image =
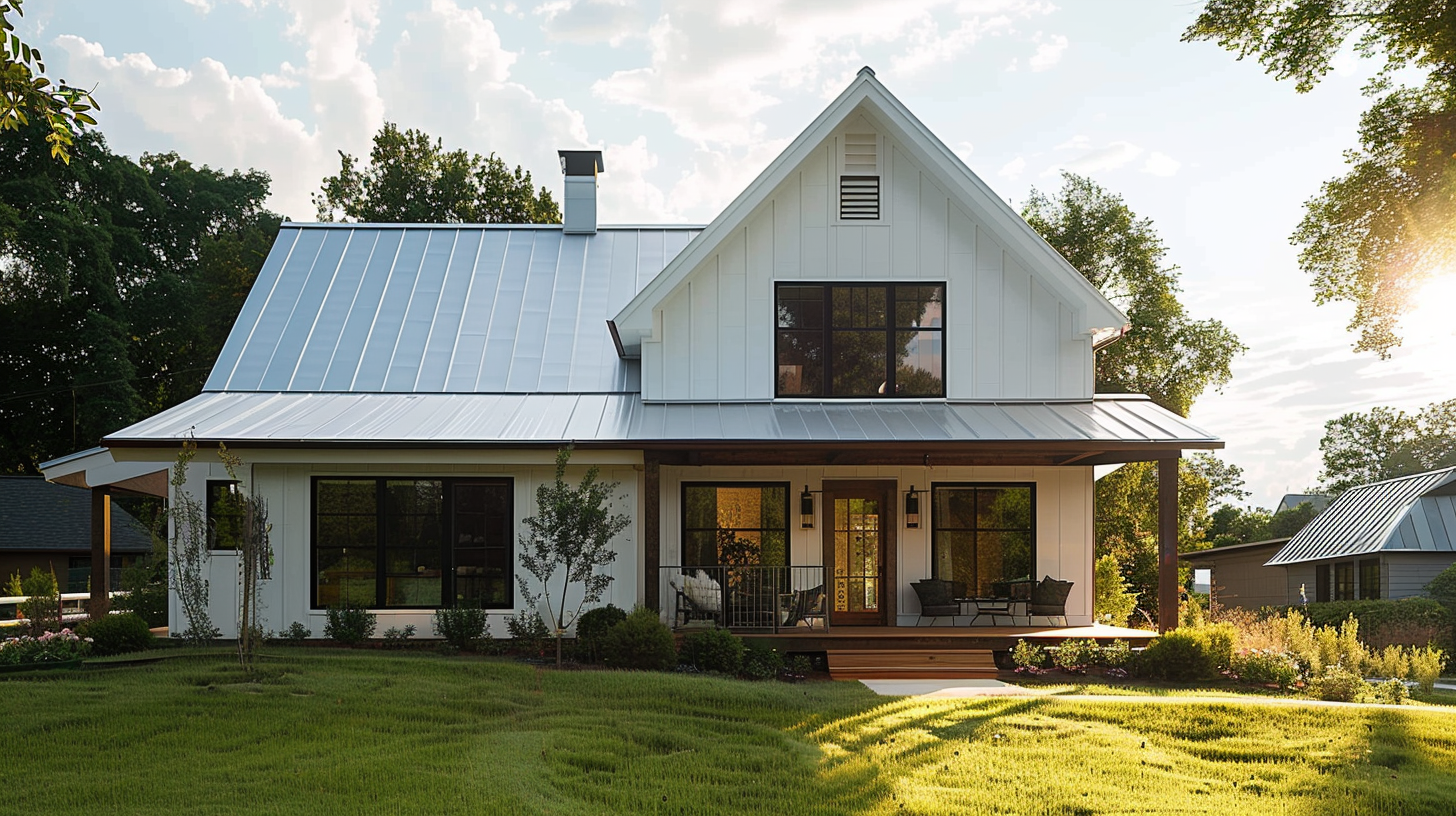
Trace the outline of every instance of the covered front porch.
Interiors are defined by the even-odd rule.
[[[1156,408],[1146,416],[1120,416],[1126,426],[1111,429],[1099,399],[1089,414],[1083,404],[979,407],[974,417],[994,418],[996,434],[980,427],[944,427],[939,439],[914,438],[902,429],[881,439],[711,440],[643,446],[643,600],[677,631],[720,626],[747,636],[814,640],[875,631],[882,637],[922,639],[930,629],[1005,644],[1031,633],[1074,630],[1092,625],[1095,471],[1134,460],[1159,462],[1160,628],[1176,624],[1177,463],[1183,449],[1221,446],[1178,420],[1168,428],[1148,428],[1146,420],[1172,417]],[[860,423],[895,418],[889,406],[796,407]],[[1102,424],[1095,440],[1053,425],[1063,413]],[[1061,598],[1031,597],[1047,583],[1063,585]],[[1005,420],[1023,424],[1025,437],[1011,442]],[[923,590],[938,583],[948,596],[934,601]],[[942,419],[964,419],[968,414],[948,411]],[[1113,637],[1148,637],[1135,629]]]

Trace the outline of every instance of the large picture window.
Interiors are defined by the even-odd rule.
[[[464,480],[376,478],[319,478],[314,480],[313,559],[315,609],[351,606],[370,608],[437,608],[443,605],[509,609],[513,605],[512,488],[510,480]]]
[[[721,484],[686,484],[683,488],[683,565],[690,567],[720,567],[786,566],[788,562],[788,503],[789,485],[785,483],[758,484],[742,483]]]
[[[976,597],[1004,597],[1005,592],[992,584],[1034,580],[1034,491],[1031,485],[978,485],[934,485],[932,491],[932,554],[934,577],[963,584],[968,595]]]
[[[866,284],[844,285],[816,284],[780,284],[776,290],[777,332],[776,336],[777,396],[784,397],[944,397],[944,284]]]

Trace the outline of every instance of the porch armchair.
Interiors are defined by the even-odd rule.
[[[677,602],[676,625],[683,626],[693,621],[708,621],[717,622],[722,615],[722,590],[718,583],[703,571],[699,569],[696,574],[684,574],[679,577],[682,582],[681,588],[673,579],[669,579],[669,583],[676,592]]]
[[[824,584],[809,589],[794,590],[791,594],[787,613],[781,625],[792,628],[802,622],[811,629],[815,628],[815,623],[817,619],[819,628],[824,628],[826,595]]]
[[[911,584],[920,602],[921,608],[920,615],[916,622],[918,627],[927,616],[932,620],[930,625],[934,626],[937,619],[941,617],[950,617],[954,625],[954,617],[960,613],[960,604],[954,599],[952,582],[940,579],[925,579]]]
[[[1035,616],[1063,619],[1061,624],[1066,626],[1065,603],[1075,582],[1052,579],[1048,575],[1032,589],[1028,612],[1028,625]]]

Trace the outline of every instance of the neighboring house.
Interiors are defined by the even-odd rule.
[[[1180,558],[1188,563],[1196,570],[1210,570],[1210,579],[1208,589],[1212,601],[1224,607],[1236,607],[1256,611],[1265,606],[1280,606],[1298,602],[1297,591],[1293,600],[1289,597],[1286,577],[1284,569],[1263,566],[1290,538],[1280,538],[1271,540],[1236,544],[1180,554]]]
[[[674,624],[713,614],[744,630],[784,625],[785,603],[803,603],[801,624],[913,627],[921,610],[910,583],[933,576],[961,582],[968,594],[992,595],[1011,581],[1049,576],[1074,582],[1066,609],[1069,625],[1092,623],[1094,466],[1131,461],[1176,462],[1184,450],[1221,448],[1223,442],[1139,395],[1094,396],[1094,349],[1117,338],[1128,321],[866,70],[708,226],[597,226],[598,152],[564,151],[564,226],[284,224],[201,395],[105,438],[105,447],[46,464],[46,476],[103,490],[120,480],[159,482],[184,439],[202,446],[185,487],[198,497],[230,488],[206,450],[221,441],[247,461],[242,480],[268,502],[277,561],[263,592],[263,627],[278,630],[298,620],[320,633],[326,607],[353,602],[377,611],[380,629],[413,623],[428,632],[431,609],[453,603],[485,607],[501,618],[521,609],[518,540],[559,447],[574,444],[569,480],[593,466],[620,485],[618,508],[629,513],[606,602],[656,607]],[[214,621],[228,630],[235,591],[233,555],[221,550],[211,560]],[[1165,581],[1175,574],[1175,477],[1162,491]]]
[[[1331,497],[1323,494],[1284,494],[1274,512],[1276,514],[1290,510],[1294,510],[1302,504],[1310,504],[1316,513],[1321,512],[1328,507],[1331,501]]]
[[[36,568],[55,574],[63,592],[87,592],[92,558],[91,529],[91,495],[87,491],[50,483],[37,476],[0,476],[0,586],[16,574],[26,577]],[[148,530],[132,516],[117,508],[111,512],[112,545],[110,562],[113,584],[121,568],[152,550],[152,539]]]
[[[1302,585],[1310,601],[1369,599],[1396,599],[1421,595],[1432,577],[1456,561],[1456,467],[1392,479],[1349,489],[1338,496],[1325,511],[1303,528],[1266,563],[1269,568],[1283,568],[1289,598],[1297,598]]]

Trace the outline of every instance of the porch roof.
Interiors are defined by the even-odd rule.
[[[879,402],[644,403],[639,394],[396,394],[208,392],[104,439],[111,447],[174,445],[186,438],[234,445],[280,447],[422,447],[555,446],[570,443],[585,447],[704,450],[770,443],[776,447],[893,448],[920,456],[947,450],[1037,448],[1077,454],[1079,464],[1126,460],[1104,456],[1106,450],[1220,448],[1221,440],[1140,396],[1119,395],[1074,402]]]

